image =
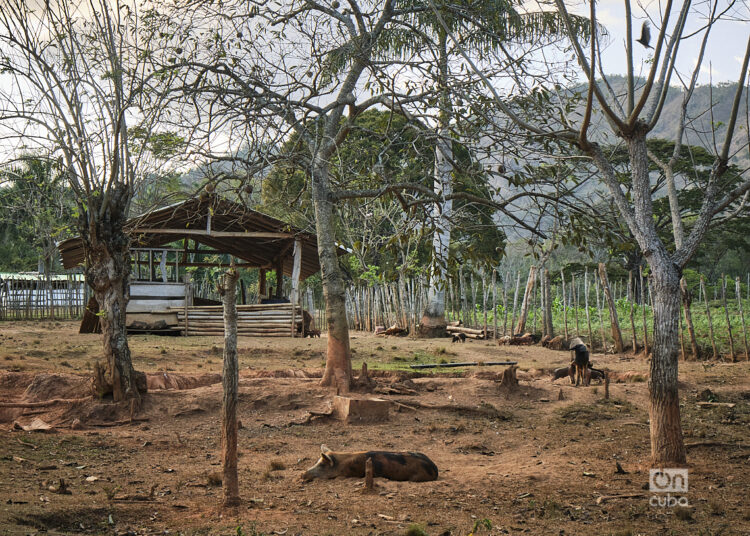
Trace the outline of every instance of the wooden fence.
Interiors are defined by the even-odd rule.
[[[56,276],[49,281],[43,276],[32,277],[7,275],[0,278],[0,320],[60,319],[67,318],[78,318],[83,314],[84,306],[88,297],[88,291],[85,284],[80,275],[76,274],[67,274],[63,276]]]
[[[627,278],[610,278],[603,264],[580,272],[552,272],[534,267],[528,273],[495,271],[491,273],[461,269],[458,276],[446,282],[446,321],[461,323],[467,330],[475,330],[485,339],[527,332],[543,335],[581,336],[594,350],[620,351],[649,349],[653,338],[653,315],[651,289],[648,277],[639,272],[630,272]],[[743,358],[748,357],[746,314],[750,306],[750,273],[743,278],[723,276],[708,284],[703,277],[683,283],[681,322],[681,342],[683,356]],[[380,284],[361,282],[351,285],[347,291],[348,326],[353,330],[374,331],[377,326],[389,327],[395,325],[415,333],[427,300],[427,279],[422,277]]]

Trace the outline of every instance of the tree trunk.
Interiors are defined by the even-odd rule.
[[[633,355],[637,354],[638,344],[637,339],[637,335],[634,318],[634,304],[635,300],[633,280],[633,272],[631,269],[629,272],[628,291],[628,298],[630,309],[630,319],[632,335],[632,343]]]
[[[433,258],[433,267],[430,274],[427,304],[421,319],[419,335],[423,337],[442,337],[446,336],[445,301],[445,293],[451,233],[452,199],[445,199],[452,194],[453,155],[449,129],[452,107],[447,89],[448,67],[447,38],[444,32],[440,32],[439,41],[438,84],[441,89],[439,125],[436,138],[433,189],[437,198],[432,210],[432,216],[435,227],[432,246]]]
[[[238,272],[232,268],[224,276],[224,280],[220,291],[222,295],[224,324],[224,348],[222,381],[223,385],[222,417],[222,446],[224,506],[236,506],[240,503],[238,473],[238,459],[237,438],[238,430],[237,417],[238,395],[238,367],[237,334],[236,291]]]
[[[611,325],[611,330],[615,346],[615,353],[623,353],[624,349],[624,345],[620,328],[615,302],[611,294],[606,273],[606,267],[604,263],[599,263],[599,273],[602,286],[609,310]]]
[[[127,187],[113,188],[110,202],[103,218],[98,218],[98,207],[92,206],[80,211],[82,224],[78,226],[84,243],[86,261],[86,278],[91,286],[99,306],[99,316],[103,339],[104,356],[107,363],[106,378],[112,385],[96,387],[100,393],[112,392],[114,401],[134,400],[140,404],[140,392],[146,392],[145,375],[134,370],[127,339],[126,322],[126,310],[129,299],[129,275],[130,271],[129,240],[123,229],[125,219]]]
[[[349,392],[352,379],[351,356],[349,333],[345,303],[345,287],[338,259],[333,218],[333,205],[330,198],[328,167],[326,162],[318,160],[312,167],[312,196],[314,204],[319,257],[328,328],[326,367],[320,385],[335,387],[340,394]]]
[[[564,273],[563,269],[560,270],[562,289],[561,287],[562,297],[563,315],[564,335],[565,341],[569,340],[567,309],[568,309],[566,299],[566,285]]]
[[[544,283],[542,289],[544,305],[543,312],[543,322],[545,334],[551,338],[554,337],[554,331],[552,315],[551,284],[551,280],[549,270],[545,268],[543,274]]]
[[[643,275],[643,269],[642,266],[639,270],[639,273],[641,285],[641,305],[642,319],[643,331],[644,353],[644,357],[648,357],[649,353],[648,334],[647,318],[646,307],[646,280]]]
[[[584,304],[588,328],[589,344],[590,347],[593,351],[594,345],[594,338],[591,323],[590,313],[589,306],[589,294],[588,269],[586,268],[584,276]]]
[[[519,316],[518,322],[513,333],[522,335],[524,332],[528,314],[528,309],[532,298],[532,294],[534,286],[536,270],[536,266],[531,266],[523,299]]]
[[[678,272],[665,253],[663,259],[654,255],[649,261],[652,271],[652,293],[654,305],[654,336],[649,380],[650,406],[649,411],[650,419],[652,462],[655,467],[666,467],[672,464],[684,464],[686,460],[680,417],[678,390],[678,327],[680,311],[680,290]]]

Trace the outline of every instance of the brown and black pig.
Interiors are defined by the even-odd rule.
[[[423,453],[409,452],[368,451],[354,452],[332,452],[325,445],[321,445],[321,457],[315,465],[302,474],[302,479],[308,481],[318,478],[329,479],[339,477],[365,477],[365,463],[368,458],[372,458],[373,476],[399,481],[408,481],[417,482],[432,481],[438,479],[438,470],[435,464]]]

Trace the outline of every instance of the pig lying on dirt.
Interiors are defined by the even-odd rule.
[[[365,463],[368,458],[372,458],[373,476],[399,481],[410,481],[415,482],[432,481],[438,479],[438,470],[435,464],[424,454],[413,452],[364,451],[360,452],[332,452],[325,445],[321,445],[321,456],[317,463],[302,475],[302,480],[309,481],[316,478],[357,477],[365,477]]]

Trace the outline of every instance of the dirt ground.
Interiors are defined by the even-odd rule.
[[[378,385],[376,395],[393,401],[388,422],[349,425],[327,418],[309,418],[311,411],[326,412],[334,394],[317,386],[325,351],[326,339],[240,339],[240,479],[242,507],[221,510],[219,434],[222,338],[133,336],[130,340],[136,368],[148,372],[152,388],[135,420],[130,422],[128,409],[92,399],[41,406],[32,404],[54,398],[74,399],[88,395],[90,370],[101,353],[100,335],[78,335],[76,322],[0,323],[0,403],[25,402],[29,408],[0,407],[0,534],[47,534],[422,535],[509,534],[750,534],[750,363],[680,363],[682,415],[689,457],[688,509],[650,506],[646,359],[624,355],[592,355],[595,366],[621,374],[629,381],[610,385],[611,398],[605,401],[603,384],[574,388],[566,378],[553,382],[548,371],[567,364],[568,353],[538,347],[500,347],[490,342],[385,338],[357,332],[351,336],[356,368],[366,361]],[[439,467],[439,480],[425,483],[398,482],[376,479],[375,493],[364,493],[362,478],[304,482],[298,476],[316,462],[322,442],[333,450],[406,450],[426,453]],[[504,367],[488,366],[419,374],[407,372],[410,363],[518,360],[520,386],[514,390],[503,389],[497,381]],[[13,427],[30,424],[37,417],[54,426],[50,432],[27,432]],[[735,406],[698,406],[700,400],[731,403]],[[70,494],[59,493],[61,478]],[[625,473],[615,473],[618,462]]]

